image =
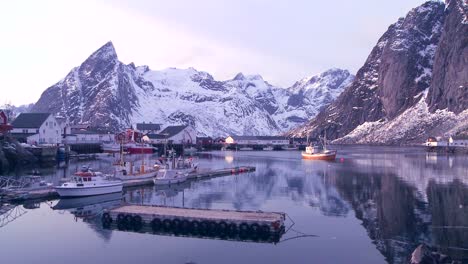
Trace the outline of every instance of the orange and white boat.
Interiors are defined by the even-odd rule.
[[[316,160],[323,160],[332,161],[336,159],[336,157],[337,151],[333,150],[329,150],[321,149],[323,148],[318,149],[315,147],[311,146],[307,146],[305,152],[304,150],[301,154],[303,159]]]
[[[318,144],[314,146],[310,145],[306,147],[305,152],[304,150],[301,154],[303,159],[314,160],[319,160],[334,161],[336,158],[337,151],[335,150],[327,150],[326,147],[326,135],[323,139],[323,144]]]

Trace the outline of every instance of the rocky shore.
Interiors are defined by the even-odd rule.
[[[0,140],[0,175],[3,175],[13,170],[19,166],[22,166],[35,163],[39,160],[31,153],[24,148],[15,140],[8,137],[2,137]]]

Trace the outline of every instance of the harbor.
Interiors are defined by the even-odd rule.
[[[30,200],[44,200],[53,199],[59,197],[57,192],[54,187],[50,186],[43,186],[45,187],[32,190],[4,190],[0,191],[0,199],[5,202],[18,202]],[[200,169],[199,171],[189,174],[188,177],[189,180],[193,180],[213,177],[230,175],[234,175],[251,172],[255,171],[255,167],[249,166],[240,166],[237,167],[218,169],[213,170],[209,169]],[[124,188],[138,187],[143,186],[150,186],[154,185],[153,178],[143,179],[127,180],[122,182]],[[68,179],[61,179],[61,181],[65,181]]]

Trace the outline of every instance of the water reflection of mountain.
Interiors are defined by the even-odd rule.
[[[305,177],[301,163],[296,162],[292,163],[266,159],[264,160],[257,160],[254,164],[257,168],[256,172],[188,182],[182,186],[175,185],[164,189],[154,189],[150,195],[151,189],[146,188],[133,191],[140,194],[127,194],[126,198],[129,202],[136,203],[176,206],[183,206],[197,208],[218,208],[242,210],[259,210],[270,200],[282,197],[287,198],[301,204],[319,208],[323,214],[333,216],[344,216],[349,212],[350,206],[341,197],[333,185],[327,182],[328,173],[325,166],[320,170],[310,169]],[[148,194],[143,197],[141,193]],[[168,197],[168,193],[173,194]]]
[[[468,199],[468,186],[459,179],[460,171],[464,167],[457,167],[447,168],[454,165],[439,160],[438,164],[425,165],[424,160],[410,158],[396,155],[390,158],[388,157],[380,162],[374,159],[371,164],[364,166],[365,160],[359,160],[343,168],[338,168],[334,177],[337,188],[344,198],[351,203],[357,218],[361,220],[368,233],[369,237],[374,241],[378,249],[386,258],[389,263],[407,263],[407,258],[418,244],[423,242],[438,247],[443,252],[456,259],[468,259]],[[440,170],[445,173],[439,175]]]

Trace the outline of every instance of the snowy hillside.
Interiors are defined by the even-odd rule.
[[[104,125],[117,129],[127,127],[138,122],[153,122],[165,124],[192,124],[201,135],[218,136],[233,135],[272,135],[284,132],[315,116],[319,110],[332,102],[351,81],[354,77],[347,70],[332,69],[321,74],[304,79],[287,89],[276,87],[268,83],[259,75],[246,75],[239,73],[232,80],[216,81],[210,74],[192,69],[180,69],[170,68],[159,71],[150,70],[148,66],[135,67],[133,63],[126,65],[119,61],[112,43],[109,42],[92,54],[81,66],[75,68],[62,80],[45,91],[33,108],[33,112],[51,112],[66,116],[71,123],[89,123],[95,125]]]

